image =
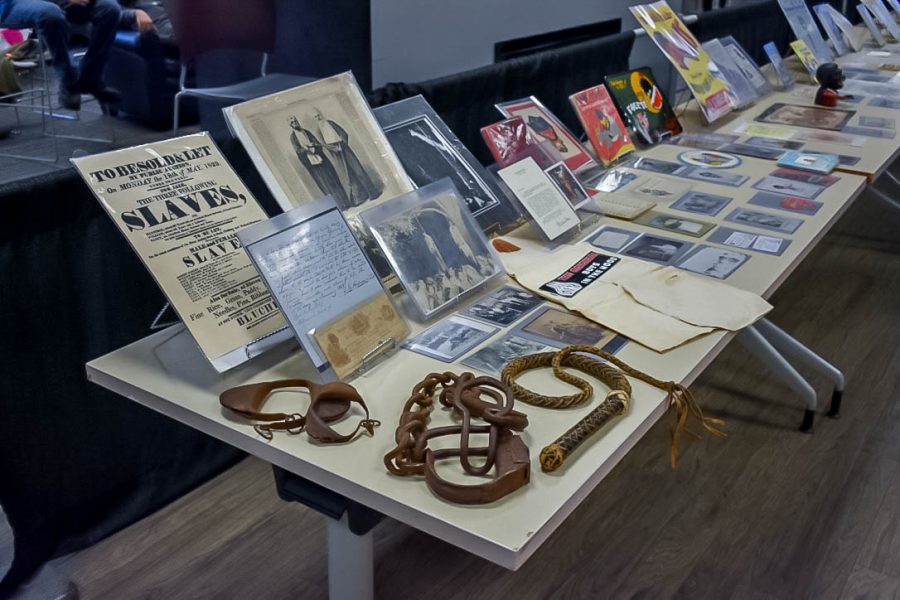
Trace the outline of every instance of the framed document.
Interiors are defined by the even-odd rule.
[[[581,220],[575,209],[559,189],[533,159],[529,157],[500,170],[499,175],[514,193],[537,227],[539,232],[552,242],[580,224]]]
[[[330,195],[342,210],[352,216],[367,207],[409,191],[412,187],[396,155],[378,125],[351,72],[334,76],[225,108],[224,113],[231,130],[242,143],[280,206],[286,210],[306,204],[324,195]]]
[[[268,218],[206,132],[75,159],[73,163],[109,215],[157,282],[173,308],[214,368],[221,372],[245,362],[276,343],[290,338],[284,319],[238,240],[237,232]]]
[[[282,310],[296,337],[321,373],[332,369],[338,378],[344,379],[384,354],[396,348],[408,334],[408,327],[393,305],[379,278],[333,199],[326,197],[242,230],[238,236]]]
[[[381,248],[407,293],[420,318],[426,320],[453,306],[462,298],[500,274],[502,269],[490,246],[449,179],[443,179],[363,212],[360,217]]]
[[[575,172],[598,166],[596,162],[569,129],[548,109],[535,97],[530,97],[501,103],[494,105],[504,117],[509,118],[518,116],[523,118],[530,132],[534,138],[541,138],[550,142],[559,153],[568,168]]]
[[[465,200],[466,205],[486,234],[502,233],[520,224],[522,216],[494,179],[484,168],[440,118],[423,97],[419,95],[376,108],[373,112],[414,186],[421,187],[448,176]]]

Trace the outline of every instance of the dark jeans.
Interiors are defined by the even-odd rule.
[[[36,29],[52,54],[54,66],[59,74],[62,82],[67,85],[75,85],[87,89],[92,89],[101,83],[104,66],[115,37],[115,33],[121,16],[121,8],[115,0],[93,0],[86,6],[69,5],[65,8],[48,0],[0,0],[0,21],[7,26],[32,27]],[[92,24],[90,44],[81,63],[80,74],[72,67],[68,46],[69,31],[67,22]]]

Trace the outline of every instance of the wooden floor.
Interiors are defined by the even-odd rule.
[[[379,599],[525,598],[900,598],[900,215],[865,194],[775,296],[772,320],[843,369],[848,378],[843,419],[818,418],[814,436],[798,433],[802,403],[735,344],[730,345],[693,386],[705,408],[728,419],[729,438],[699,441],[686,450],[677,471],[668,468],[668,421],[654,427],[520,571],[512,573],[400,524],[387,521],[376,530],[376,588]],[[326,598],[327,581],[323,519],[307,509],[277,500],[268,466],[252,458],[156,514],[89,549],[63,560],[60,568],[71,574],[85,599],[128,598],[305,598]],[[812,377],[824,404],[831,393],[827,383]]]

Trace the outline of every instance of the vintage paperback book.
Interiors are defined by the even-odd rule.
[[[604,85],[598,85],[571,95],[570,100],[597,155],[605,167],[631,153],[636,149],[612,98]]]
[[[656,83],[652,71],[648,66],[627,72],[606,77],[606,85],[619,111],[627,123],[633,140],[642,145],[654,145],[668,138],[674,137],[682,132],[682,128],[671,107]]]
[[[113,221],[157,282],[173,308],[214,368],[221,372],[243,363],[275,343],[290,337],[285,321],[237,237],[240,230],[266,219],[265,213],[220,152],[207,132],[75,159],[73,163]]]

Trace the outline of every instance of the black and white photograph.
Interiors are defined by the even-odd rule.
[[[496,332],[497,328],[478,322],[456,316],[451,316],[441,321],[404,343],[403,347],[418,353],[447,362],[452,362],[488,338]]]
[[[659,177],[650,177],[648,178],[640,178],[631,186],[616,193],[629,194],[635,194],[654,202],[663,203],[667,203],[679,197],[692,188],[690,183],[669,180]]]
[[[470,165],[464,161],[449,141],[444,138],[430,120],[425,116],[384,129],[385,133],[409,176],[417,188],[448,176],[463,197],[470,212],[476,216],[497,206],[500,202]]]
[[[634,221],[637,223],[662,230],[675,232],[694,237],[701,237],[711,230],[715,225],[709,222],[696,220],[679,215],[675,215],[651,211],[643,215]]]
[[[764,144],[752,144],[748,142],[746,143],[734,143],[723,146],[722,149],[724,151],[742,155],[769,160],[776,160],[784,154],[785,150],[776,146]]]
[[[759,228],[788,233],[794,233],[804,223],[801,219],[778,215],[760,211],[741,208],[737,208],[724,218],[725,220],[750,226]]]
[[[803,148],[804,144],[803,142],[787,140],[777,138],[762,136],[752,136],[742,143],[754,146],[765,146],[787,150],[799,150]]]
[[[767,235],[720,226],[709,236],[708,241],[719,244],[779,256],[790,246],[791,240],[771,235]]]
[[[610,193],[618,190],[637,178],[637,175],[629,171],[622,169],[611,169],[606,172],[595,182],[590,186],[598,191]]]
[[[858,125],[865,127],[870,127],[891,129],[895,129],[895,119],[891,118],[870,116],[866,115],[859,116]]]
[[[600,230],[587,241],[594,246],[606,250],[614,252],[618,252],[628,244],[640,235],[640,233],[633,231],[610,226],[606,226]]]
[[[582,345],[602,347],[616,337],[616,333],[590,320],[575,313],[562,309],[548,307],[543,310],[539,311],[520,326],[516,332],[558,347],[573,345]]]
[[[364,207],[409,191],[412,187],[397,157],[375,120],[352,74],[348,72],[228,107],[224,112],[234,133],[241,141],[278,202],[285,210],[305,204],[324,195],[331,195],[340,208],[353,214]]]
[[[573,208],[578,208],[585,204],[590,199],[587,193],[563,161],[548,168],[543,172],[547,175]]]
[[[446,178],[363,212],[361,218],[373,235],[422,317],[426,319],[455,303],[465,294],[481,285],[502,271],[487,242],[452,183]]]
[[[505,286],[459,312],[464,316],[478,319],[502,326],[509,325],[540,304],[542,300],[529,292],[520,288]]]
[[[771,176],[766,176],[753,185],[755,189],[772,193],[809,199],[815,199],[825,188],[822,186]]]
[[[514,359],[531,354],[542,352],[555,351],[554,347],[535,341],[511,334],[496,341],[482,348],[464,360],[461,364],[492,376],[498,377],[507,363]]]
[[[672,209],[713,216],[718,214],[723,208],[731,202],[732,198],[709,193],[691,190],[670,206]]]
[[[749,176],[743,175],[738,173],[706,168],[692,167],[680,173],[679,176],[694,180],[733,187],[739,187],[749,180]]]
[[[638,157],[629,166],[646,171],[663,174],[672,175],[679,174],[688,167],[679,163],[644,157]]]
[[[696,251],[687,256],[675,266],[692,272],[724,280],[731,275],[751,257],[740,252],[707,246],[700,246]]]
[[[668,264],[689,250],[694,245],[690,242],[677,240],[644,234],[625,249],[624,254],[630,256],[663,264]]]
[[[824,204],[813,200],[780,194],[776,194],[764,192],[758,192],[748,200],[748,204],[786,211],[806,215],[815,215],[821,208]]]

